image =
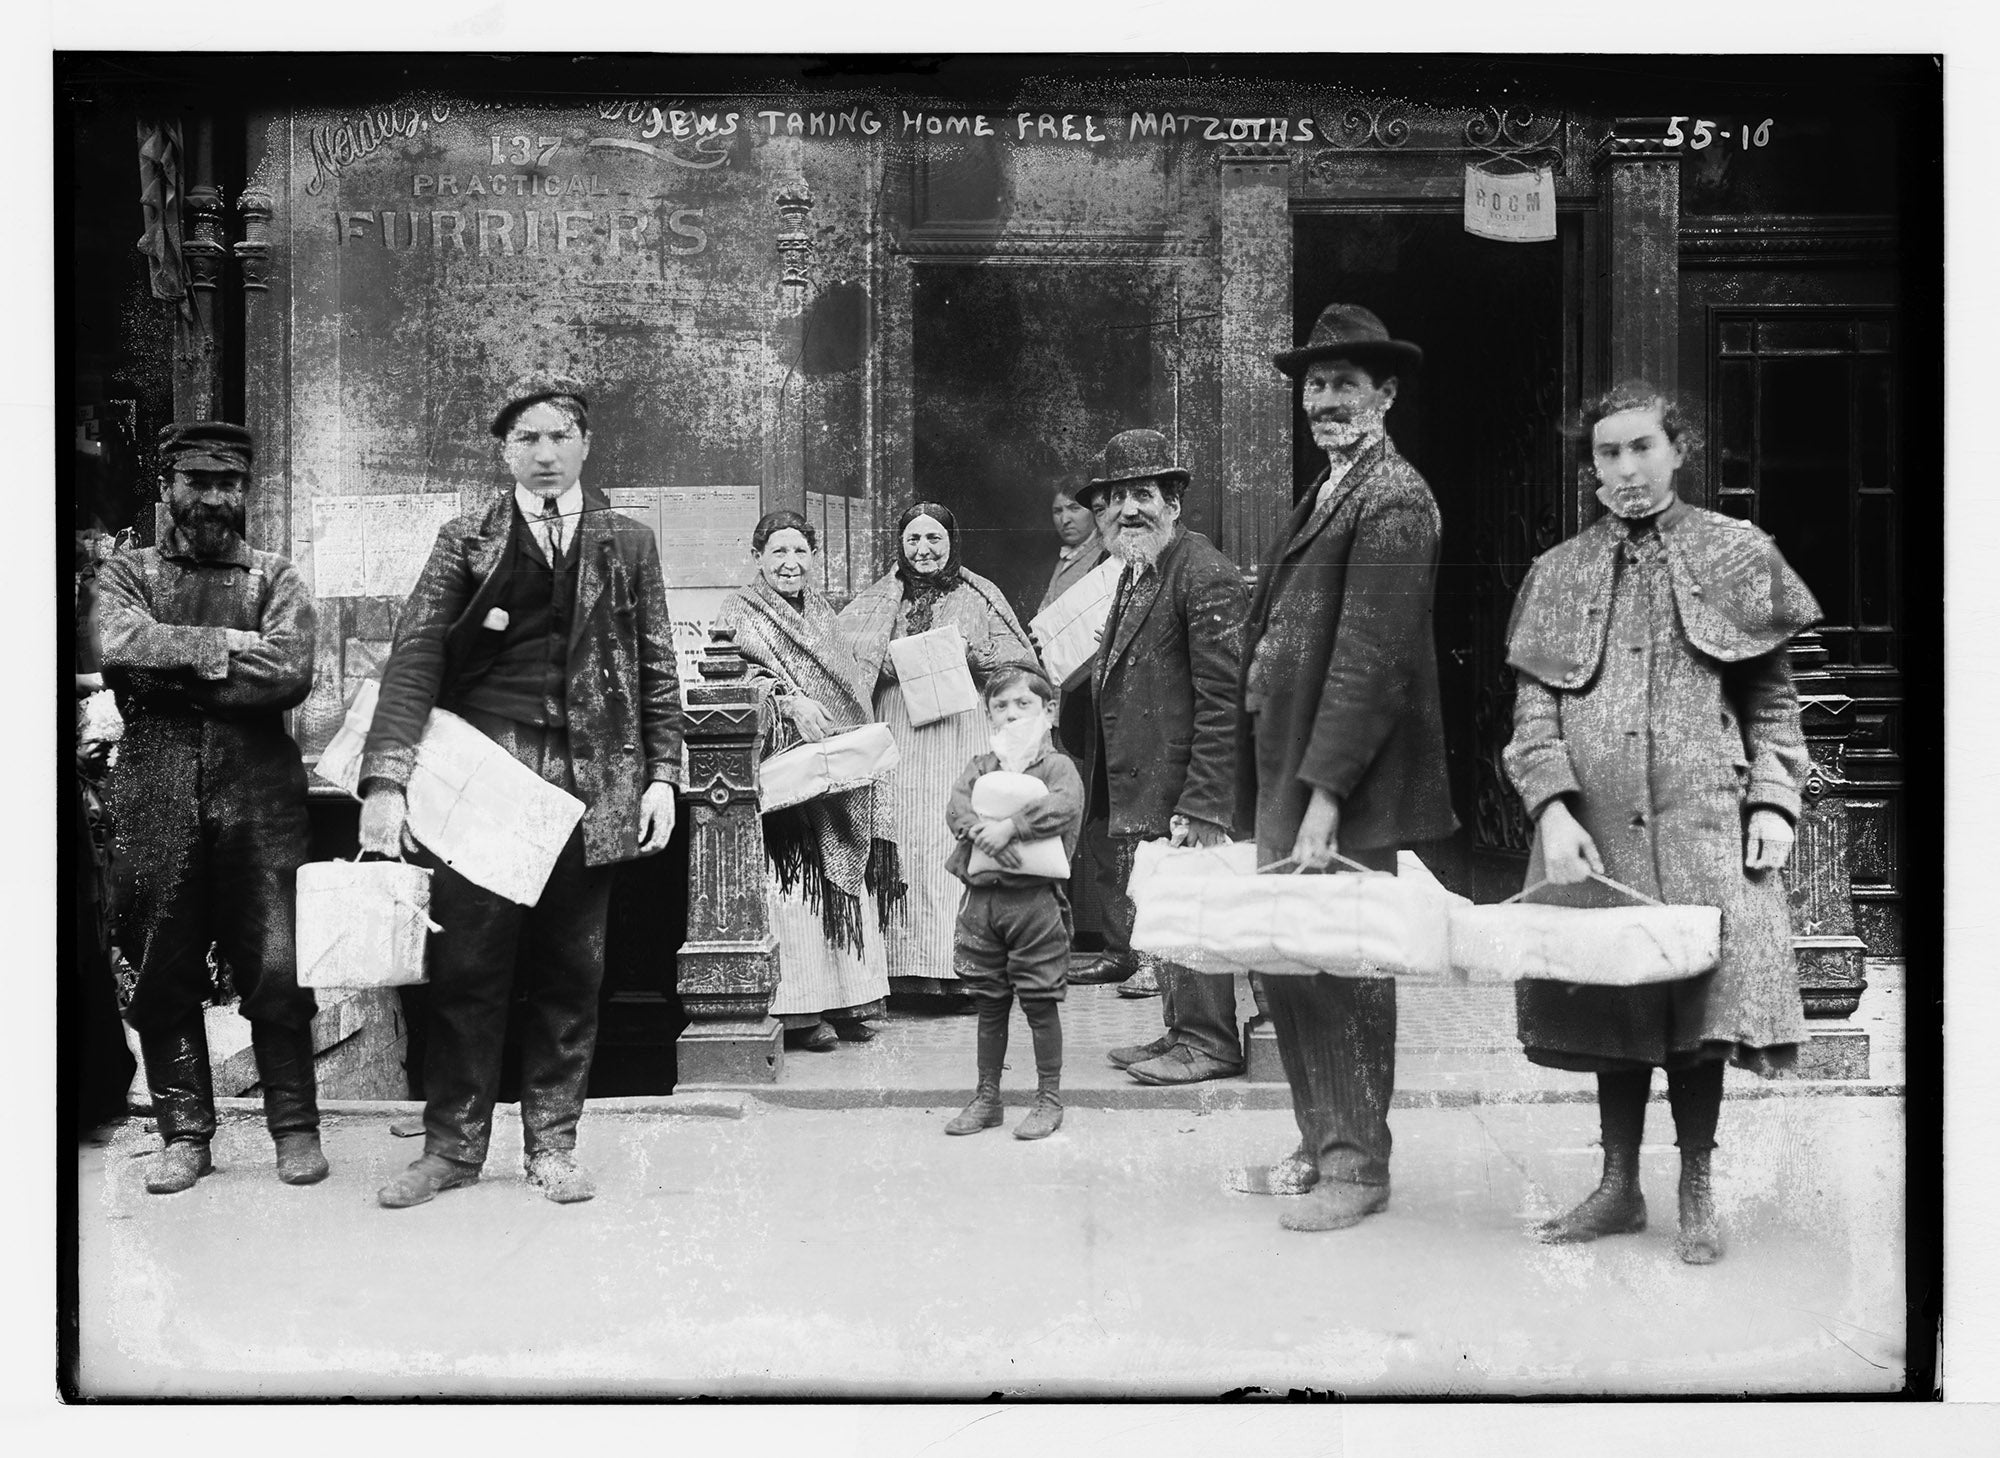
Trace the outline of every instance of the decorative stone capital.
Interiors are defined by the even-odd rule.
[[[802,175],[795,175],[780,182],[774,191],[773,202],[783,223],[776,241],[783,268],[783,283],[787,289],[801,292],[811,283],[811,270],[817,258],[810,231],[810,217],[814,204],[810,187]]]
[[[186,207],[191,219],[191,226],[182,246],[190,277],[190,286],[196,290],[213,291],[219,287],[225,258],[229,252],[224,243],[223,200],[217,188],[210,184],[200,184],[190,189],[186,196]]]
[[[272,251],[270,224],[274,210],[273,194],[260,182],[252,182],[240,196],[237,207],[243,219],[244,236],[234,247],[245,291],[268,291]]]

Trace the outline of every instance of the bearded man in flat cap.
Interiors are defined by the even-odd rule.
[[[1335,304],[1322,311],[1306,346],[1278,354],[1274,363],[1301,383],[1303,413],[1329,463],[1299,501],[1262,569],[1249,617],[1239,731],[1237,821],[1255,825],[1260,865],[1291,859],[1303,870],[1361,868],[1394,872],[1398,848],[1446,837],[1457,827],[1449,801],[1431,614],[1442,523],[1429,486],[1386,435],[1385,420],[1403,377],[1422,363],[1418,346],[1391,338],[1379,318],[1360,306]],[[1278,1164],[1238,1171],[1232,1183],[1252,1193],[1302,1195],[1280,1218],[1289,1230],[1329,1230],[1349,1227],[1388,1204],[1396,1013],[1394,981],[1320,975],[1259,978],[1292,1096],[1301,1145]]]
[[[186,1190],[214,1169],[210,1147],[216,1124],[202,1005],[212,985],[206,955],[213,942],[226,963],[247,1020],[280,1180],[312,1184],[329,1173],[319,1145],[311,1024],[317,1010],[313,993],[296,982],[294,923],[296,871],[307,855],[306,774],[281,715],[307,698],[314,673],[315,617],[310,589],[286,558],[247,545],[245,503],[254,451],[250,432],[226,421],[199,421],[168,426],[160,435],[161,490],[172,524],[158,546],[113,554],[97,574],[101,667],[127,724],[106,796],[121,850],[135,877],[117,937],[139,971],[126,1019],[137,1029],[162,1148],[147,1170],[146,1188],[159,1195]]]
[[[412,1206],[478,1179],[487,1154],[509,1008],[517,978],[528,994],[522,1028],[522,1116],[526,1177],[558,1204],[588,1200],[596,1187],[573,1153],[596,1039],[608,900],[616,863],[663,850],[674,831],[684,721],[658,546],[649,528],[617,513],[579,478],[590,447],[587,398],[576,380],[542,373],[517,382],[502,399],[490,428],[516,484],[485,507],[445,524],[399,621],[362,762],[361,849],[386,856],[419,849],[408,829],[405,793],[425,721],[435,706],[462,716],[543,779],[580,798],[587,807],[534,906],[524,908],[433,860],[431,914],[444,930],[430,943],[424,1154],[377,1195],[387,1208]]]

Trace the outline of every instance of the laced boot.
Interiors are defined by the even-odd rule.
[[[1004,1120],[998,1080],[981,1077],[972,1101],[946,1125],[945,1133],[952,1135],[971,1135],[999,1125]]]
[[[198,1008],[167,1030],[141,1034],[142,1054],[157,1125],[164,1147],[147,1169],[146,1188],[150,1194],[170,1194],[186,1190],[214,1169],[209,1145],[216,1128],[207,1042],[201,1013]]]
[[[1647,1226],[1646,1206],[1638,1182],[1638,1146],[1606,1143],[1601,1185],[1571,1210],[1536,1227],[1536,1236],[1545,1244],[1589,1242],[1603,1236],[1642,1232]]]
[[[1061,1128],[1064,1110],[1059,1094],[1051,1090],[1044,1089],[1038,1093],[1035,1105],[1013,1131],[1016,1139],[1035,1140],[1046,1138]]]
[[[278,1178],[289,1185],[311,1185],[324,1179],[330,1171],[320,1145],[311,1028],[297,1029],[265,1021],[252,1021],[252,1046],[262,1091],[266,1121],[275,1145]]]
[[[1721,1257],[1722,1245],[1719,1224],[1713,1204],[1711,1181],[1712,1149],[1684,1149],[1681,1154],[1679,1189],[1679,1227],[1675,1244],[1677,1253],[1683,1262],[1694,1265],[1712,1264]]]

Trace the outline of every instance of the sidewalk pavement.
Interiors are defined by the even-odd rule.
[[[1714,1267],[1685,1267],[1673,1255],[1675,1161],[1666,1109],[1653,1106],[1643,1169],[1653,1228],[1582,1247],[1541,1247],[1525,1227],[1577,1199],[1596,1182],[1595,1109],[1582,1102],[1494,1102],[1397,1109],[1394,1200],[1387,1211],[1348,1231],[1301,1236],[1277,1227],[1279,1201],[1227,1192],[1226,1168],[1283,1154],[1297,1137],[1289,1112],[1191,1101],[1180,1107],[1072,1107],[1063,1131],[1041,1143],[941,1134],[962,1093],[923,1107],[799,1108],[738,1094],[592,1102],[578,1151],[600,1180],[595,1201],[556,1207],[520,1180],[518,1116],[503,1107],[485,1179],[413,1210],[380,1210],[373,1193],[418,1151],[388,1132],[390,1106],[328,1114],[324,1138],[334,1173],[314,1188],[276,1182],[268,1137],[247,1107],[227,1112],[215,1144],[219,1172],[176,1197],[145,1195],[142,1169],[157,1140],[139,1119],[80,1152],[81,1382],[90,1395],[622,1396],[1185,1397],[1304,1391],[1368,1396],[1879,1392],[1900,1386],[1903,1324],[1902,1099],[1887,1096],[1741,1098],[1725,1106],[1716,1180],[1728,1251]],[[1018,1098],[1031,1081],[1020,1055],[1008,1083]]]

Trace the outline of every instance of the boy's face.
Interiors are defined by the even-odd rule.
[[[1044,713],[1044,702],[1027,683],[1017,683],[1006,688],[987,700],[987,706],[991,727],[997,730],[1009,724]]]

